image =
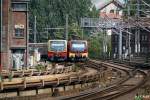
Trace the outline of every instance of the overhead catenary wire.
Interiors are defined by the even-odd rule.
[[[139,10],[142,12],[146,15],[150,15],[150,13],[143,11],[145,10]]]
[[[147,31],[148,32],[150,32],[150,30],[146,28],[142,25],[141,24],[140,22],[136,22],[135,24],[134,22],[134,25],[143,29]],[[134,19],[130,17],[130,20],[134,21]]]
[[[150,4],[147,3],[143,0],[141,0],[143,3],[149,7],[150,7]]]

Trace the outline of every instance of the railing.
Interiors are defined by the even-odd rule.
[[[148,27],[150,25],[150,21],[149,20],[150,18],[141,18],[140,17],[138,21],[135,19],[131,19],[131,18],[128,20],[116,19],[112,19],[107,17],[105,18],[81,18],[81,27],[86,28],[99,28],[97,27],[102,28],[106,28],[108,29],[121,27],[122,28],[128,28],[137,27],[137,24],[140,24],[141,26]]]

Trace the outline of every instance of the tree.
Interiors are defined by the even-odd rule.
[[[45,31],[44,28],[47,27],[65,27],[65,23],[66,15],[67,13],[69,16],[69,26],[72,27],[73,23],[77,23],[76,24],[78,27],[80,23],[80,19],[83,17],[97,17],[98,15],[98,10],[96,10],[95,6],[92,6],[91,0],[31,0],[30,4],[29,5],[30,21],[29,19],[30,24],[29,24],[32,29],[33,29],[34,25],[34,16],[37,16],[37,30],[38,32]],[[39,36],[41,39],[41,41],[43,37],[45,39],[46,37],[42,35],[40,36]],[[69,30],[69,33],[72,33],[72,30]],[[50,31],[54,34],[55,34],[55,31]],[[49,34],[51,34],[50,32]]]
[[[81,17],[85,17],[89,15],[90,9],[90,8],[92,5],[90,0],[31,0],[29,8],[30,10],[30,26],[33,27],[33,21],[35,14],[37,17],[37,21],[38,23],[37,28],[39,29],[46,26],[52,27],[63,26],[65,25],[65,18],[67,13],[69,16],[69,24],[72,23],[80,23],[80,19]]]
[[[37,22],[38,42],[45,42],[49,39],[64,39],[65,37],[65,29],[59,30],[51,30],[45,31],[44,27],[49,27],[53,28],[57,27],[58,28],[65,28],[66,18],[66,14],[70,15],[69,16],[69,25],[68,29],[69,33],[68,32],[69,36],[70,39],[74,39],[79,38],[80,40],[82,36],[89,38],[89,43],[90,44],[92,44],[89,47],[89,51],[90,57],[100,57],[100,52],[102,51],[101,44],[102,43],[100,39],[96,37],[95,37],[91,39],[89,36],[88,32],[86,32],[86,30],[81,29],[80,24],[80,19],[84,17],[88,17],[95,18],[99,17],[99,10],[97,10],[95,6],[92,5],[91,0],[31,0],[30,4],[29,5],[29,11],[30,17],[29,15],[30,21],[29,19],[30,25],[30,26],[33,30],[34,24],[34,16],[37,16]],[[29,38],[32,40],[33,36]]]
[[[103,38],[102,40],[103,36],[103,33],[101,32],[99,33],[95,33],[95,35],[91,35],[88,40],[89,42],[88,46],[89,44],[88,48],[89,46],[89,57],[92,58],[101,58],[102,57],[103,47],[102,49]]]

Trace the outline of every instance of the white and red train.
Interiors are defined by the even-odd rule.
[[[69,41],[63,40],[49,40],[48,43],[48,60],[53,61],[64,61],[68,60],[73,61],[83,61],[87,60],[88,56],[88,45],[86,40],[73,40]]]

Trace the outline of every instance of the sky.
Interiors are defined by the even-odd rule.
[[[98,7],[99,6],[104,4],[102,3],[108,2],[111,0],[91,0],[95,5],[97,9]],[[125,1],[123,0],[118,0],[123,3]]]

